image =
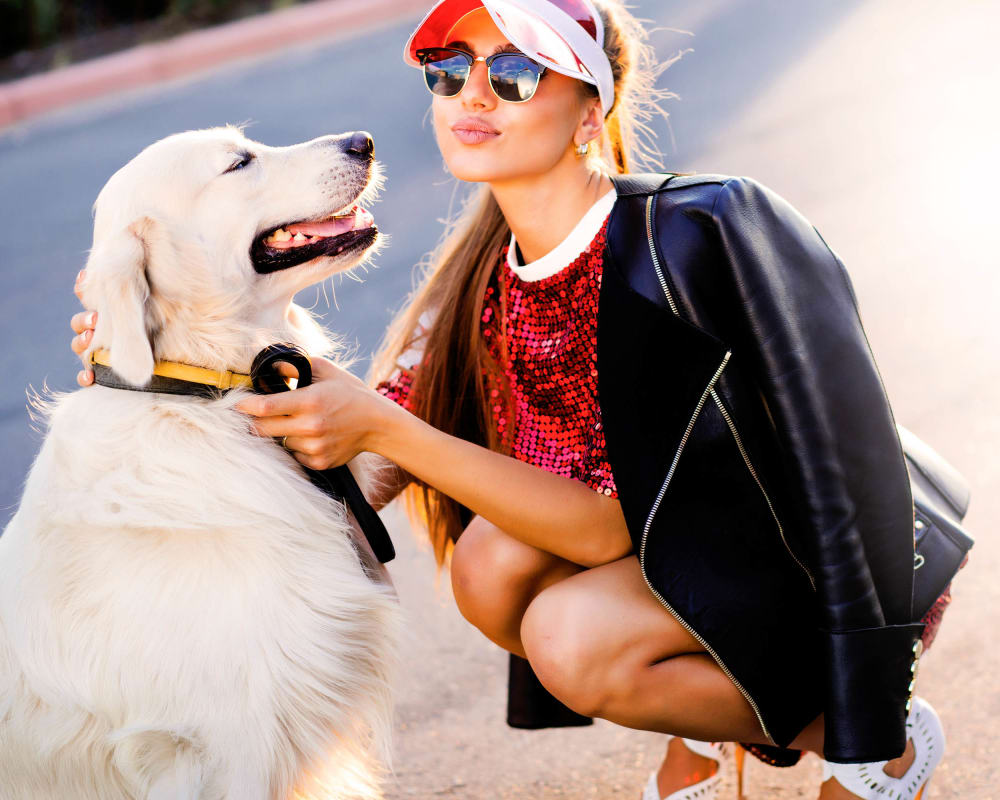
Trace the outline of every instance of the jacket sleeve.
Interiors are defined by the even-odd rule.
[[[731,284],[736,312],[733,358],[743,356],[755,376],[774,421],[799,540],[805,546],[816,581],[826,653],[825,759],[841,763],[884,760],[902,755],[905,745],[906,705],[921,624],[912,624],[913,512],[909,482],[889,404],[858,313],[855,295],[844,267],[810,223],[780,197],[750,179],[728,179],[715,199],[712,216],[720,239],[725,280]]]

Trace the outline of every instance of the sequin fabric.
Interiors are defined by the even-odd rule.
[[[412,412],[413,410],[410,400],[414,375],[412,369],[400,370],[390,379],[380,382],[376,387],[376,391],[392,400],[407,410]]]
[[[553,473],[578,480],[608,497],[619,497],[608,460],[597,390],[597,360],[596,345],[597,311],[607,220],[585,251],[556,274],[534,281],[523,280],[507,265],[507,246],[503,248],[486,290],[481,311],[480,327],[487,349],[498,366],[495,374],[485,374],[493,415],[502,444],[511,456]],[[413,373],[405,370],[377,386],[378,391],[408,409]],[[509,406],[503,402],[505,385],[509,398]]]
[[[945,589],[921,620],[926,625],[921,635],[925,652],[930,647],[938,632],[944,613],[952,601],[951,590],[951,582]],[[959,566],[959,571],[967,565],[969,558],[968,553]]]
[[[944,613],[951,601],[950,583],[921,620],[925,625],[921,638],[925,651],[930,647],[937,634]]]

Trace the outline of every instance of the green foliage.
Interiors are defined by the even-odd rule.
[[[131,26],[143,28],[147,33],[138,32],[134,39],[141,41],[150,36],[163,36],[205,25],[218,23],[278,7],[295,4],[297,0],[0,0],[0,61],[22,51],[37,51],[57,44],[64,57],[76,50],[76,43],[82,38],[127,29]]]
[[[29,0],[34,34],[38,43],[46,44],[55,40],[59,31],[59,23],[63,4],[58,0]]]
[[[58,37],[62,3],[58,0],[0,0],[0,57],[25,48],[43,46],[52,42]]]
[[[218,22],[236,16],[248,6],[260,6],[262,3],[250,3],[238,0],[169,0],[168,15],[205,23]]]

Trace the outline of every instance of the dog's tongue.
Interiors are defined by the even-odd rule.
[[[339,235],[353,230],[355,226],[355,217],[353,214],[348,216],[333,219],[321,222],[315,222],[301,223],[287,226],[286,230],[293,235],[299,233],[305,236],[315,236],[330,237]]]

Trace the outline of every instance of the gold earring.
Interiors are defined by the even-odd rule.
[[[588,155],[589,151],[589,142],[585,142],[577,146],[575,152],[578,157],[584,157]]]

